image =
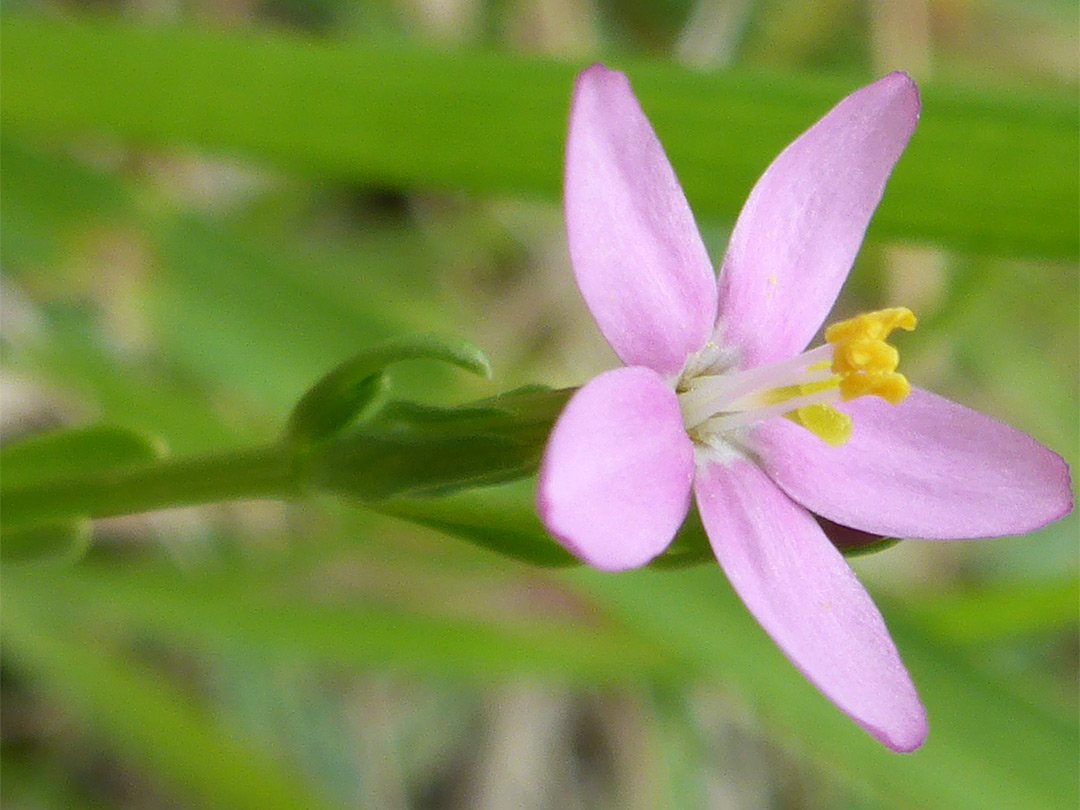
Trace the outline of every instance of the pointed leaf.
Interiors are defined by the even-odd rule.
[[[549,566],[577,565],[577,560],[546,534],[537,517],[532,495],[533,484],[530,480],[524,485],[517,483],[495,488],[477,489],[442,497],[414,498],[398,498],[382,502],[373,507],[376,511],[436,529],[508,557],[536,565]]]
[[[432,187],[557,196],[565,111],[576,65],[457,49],[452,55],[399,43],[330,43],[267,35],[185,30],[181,27],[48,19],[8,14],[3,22],[3,120],[14,129],[106,132],[141,141],[181,143],[401,188]],[[987,252],[1070,258],[1078,251],[1077,101],[1072,91],[991,94],[933,84],[924,88],[925,115],[920,131],[870,229],[880,237],[915,239]],[[708,73],[622,60],[699,217],[732,219],[769,160],[858,82],[805,76],[757,75],[743,68]]]
[[[392,340],[372,347],[345,361],[318,381],[299,401],[289,418],[285,433],[287,441],[303,445],[328,439],[377,406],[386,393],[387,385],[382,373],[387,366],[406,360],[426,359],[447,363],[486,378],[491,376],[490,363],[479,349],[459,339],[436,336],[423,336]]]
[[[165,447],[161,442],[145,434],[126,428],[107,425],[96,425],[83,428],[36,434],[4,446],[0,451],[0,465],[3,471],[3,485],[4,489],[26,486],[75,474],[84,475],[89,471],[113,469],[157,459],[165,456]]]

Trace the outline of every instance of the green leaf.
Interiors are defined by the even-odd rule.
[[[358,430],[339,436],[318,448],[307,457],[305,471],[314,489],[351,496],[370,503],[396,497],[445,494],[464,488],[493,485],[535,474],[550,428],[572,390],[552,390],[538,387],[518,390],[493,398],[453,408],[442,408],[398,402],[391,403]]]
[[[550,536],[541,524],[536,511],[534,494],[535,480],[530,480],[436,497],[396,497],[364,504],[376,511],[424,525],[513,558],[539,565],[570,565],[578,562]],[[692,507],[684,523],[665,552],[648,564],[655,570],[679,569],[705,564],[715,564],[715,558],[696,509]],[[859,556],[883,551],[895,544],[896,540],[884,539],[876,543],[840,550],[847,556]]]
[[[287,442],[303,446],[330,438],[350,425],[362,421],[382,406],[388,397],[390,385],[389,377],[382,373],[375,373],[365,377],[349,378],[347,366],[353,361],[348,362],[320,381],[302,397],[290,415],[283,438]]]
[[[531,495],[532,481],[524,483],[515,483],[496,488],[476,489],[443,497],[411,498],[397,498],[371,505],[376,511],[436,529],[503,555],[532,564],[546,566],[563,566],[576,564],[577,560],[549,537],[540,524]]]
[[[262,810],[310,810],[327,806],[268,754],[242,742],[191,705],[179,691],[166,685],[159,675],[136,666],[65,629],[52,628],[31,608],[36,599],[19,585],[17,578],[5,576],[1,613],[6,664],[30,678],[45,695],[91,723],[124,757],[156,774],[163,783],[186,795],[199,805]],[[46,601],[37,596],[39,606]]]
[[[407,360],[434,360],[453,365],[489,379],[492,372],[488,360],[480,350],[462,340],[437,336],[424,336],[395,339],[370,348],[345,361],[322,378],[304,394],[290,415],[285,433],[286,440],[301,445],[305,445],[328,439],[374,408],[386,394],[387,384],[382,372],[390,365]]]
[[[7,15],[2,24],[4,125],[35,131],[103,131],[134,139],[196,145],[380,184],[557,197],[566,111],[576,65],[461,50],[445,54],[406,45],[310,42],[273,36],[143,27],[111,22],[64,22]],[[1080,251],[1080,156],[1076,149],[1078,102],[1071,92],[1025,96],[993,95],[926,85],[920,126],[893,176],[870,229],[880,237],[912,239],[995,253],[1074,259]],[[699,218],[733,219],[757,177],[784,146],[868,76],[842,80],[754,74],[734,70],[708,74],[654,64],[621,63],[660,136]]]
[[[13,488],[31,485],[76,474],[83,475],[89,472],[109,470],[158,459],[165,455],[165,445],[152,437],[127,428],[107,425],[96,425],[82,428],[35,434],[18,441],[7,444],[0,450],[0,466],[3,470],[3,486]]]

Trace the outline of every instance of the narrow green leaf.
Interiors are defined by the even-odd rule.
[[[536,565],[561,566],[576,564],[576,560],[550,537],[541,526],[531,496],[532,482],[508,484],[502,487],[472,490],[442,497],[414,498],[395,498],[371,506],[378,512],[408,520],[452,535],[506,556]]]
[[[365,377],[350,377],[346,368],[342,365],[321,380],[301,398],[290,415],[285,429],[284,440],[297,445],[309,445],[331,437],[351,424],[361,421],[384,403],[389,393],[389,377],[382,373],[375,373]]]
[[[438,497],[393,497],[364,504],[373,510],[424,525],[513,558],[539,565],[567,565],[577,563],[547,532],[539,521],[535,505],[535,480],[529,479],[501,486],[477,489]],[[657,570],[678,569],[716,562],[696,509],[692,507],[687,518],[666,551],[648,565]],[[877,543],[841,551],[848,556],[858,556],[885,550],[896,543],[892,540],[883,540]]]
[[[160,441],[134,430],[110,425],[94,425],[88,427],[36,434],[4,446],[0,451],[0,463],[4,488],[22,487],[70,476],[108,470],[154,460],[165,456],[165,447]]]
[[[458,52],[444,54],[407,45],[325,44],[272,36],[142,27],[119,23],[57,21],[7,15],[2,25],[4,124],[36,131],[104,131],[130,138],[198,145],[393,186],[451,188],[557,197],[566,112],[575,66],[506,55]],[[1080,154],[1076,151],[1078,101],[1071,92],[1027,96],[990,95],[927,85],[921,123],[888,188],[871,228],[878,236],[921,240],[994,253],[1073,258],[1080,252]],[[667,66],[618,63],[629,73],[699,217],[732,220],[757,177],[782,148],[842,97],[871,76],[843,80],[726,72],[705,74]]]
[[[491,368],[486,356],[477,348],[460,339],[438,336],[422,336],[390,340],[361,352],[341,364],[323,377],[303,395],[290,416],[285,433],[286,440],[303,445],[325,440],[346,427],[375,405],[386,392],[386,382],[382,377],[383,371],[390,365],[407,360],[434,360],[453,365],[486,378],[491,377]]]

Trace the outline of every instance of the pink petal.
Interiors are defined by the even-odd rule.
[[[711,335],[716,315],[716,278],[686,199],[663,150],[623,74],[595,64],[580,73],[575,84],[566,147],[564,187],[564,210],[569,249],[577,284],[602,333],[625,364],[646,366],[669,378],[680,371],[687,355],[700,349]]]
[[[854,430],[847,444],[832,448],[786,419],[773,419],[756,428],[754,438],[764,469],[785,492],[808,509],[838,523],[881,535],[935,539],[957,539],[1026,533],[1065,515],[1072,507],[1072,492],[1068,468],[1060,457],[1030,437],[994,419],[926,391],[916,389],[896,407],[870,396],[838,406],[852,416]]]
[[[720,272],[719,309],[725,342],[743,348],[742,366],[746,368],[797,354],[808,344],[830,310],[859,250],[867,224],[881,197],[887,179],[915,127],[920,107],[917,87],[907,75],[897,71],[848,96],[779,155],[756,184],[738,218]]]
[[[674,392],[657,373],[639,366],[606,371],[586,384],[568,402],[549,437],[539,474],[536,507],[545,526],[569,551],[597,569],[616,571],[641,566],[666,549],[687,514],[693,470],[693,447],[682,426],[681,415]]]
[[[881,615],[840,554],[809,515],[772,484],[762,471],[748,461],[736,460],[727,465],[714,463],[698,468],[695,490],[699,512],[716,557],[733,587],[753,615],[791,661],[822,693],[878,740],[894,751],[912,751],[924,741],[927,729],[925,713],[910,678],[889,635]]]

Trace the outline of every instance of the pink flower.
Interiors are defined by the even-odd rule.
[[[927,729],[924,709],[876,607],[814,517],[875,535],[947,540],[1028,532],[1071,510],[1069,471],[1061,458],[1029,437],[993,419],[910,385],[896,370],[897,351],[884,342],[892,328],[914,328],[912,313],[897,307],[832,325],[823,344],[806,352],[846,278],[889,174],[914,129],[920,108],[917,88],[907,75],[895,72],[847,97],[778,156],[753,189],[736,223],[718,278],[714,273],[684,195],[660,145],[623,75],[596,64],[579,74],[573,94],[566,151],[564,200],[568,243],[576,281],[602,333],[626,366],[594,377],[570,399],[550,435],[539,475],[537,503],[545,527],[570,551],[593,567],[614,572],[643,565],[667,548],[689,509],[691,491],[718,562],[747,607],[798,669],[843,711],[892,751],[911,751],[923,743]]]

